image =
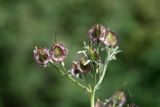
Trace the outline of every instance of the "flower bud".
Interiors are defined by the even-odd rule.
[[[50,58],[49,49],[45,48],[41,48],[35,47],[34,54],[35,61],[39,64],[46,66],[47,64],[50,60]]]
[[[91,60],[93,60],[97,62],[100,62],[100,57],[97,52],[95,48],[89,47],[89,53]]]
[[[51,58],[54,62],[62,62],[65,58],[68,53],[68,50],[61,44],[58,43],[54,44],[50,52]]]

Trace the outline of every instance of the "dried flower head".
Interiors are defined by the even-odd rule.
[[[49,49],[45,48],[41,48],[35,47],[34,51],[34,55],[35,61],[39,64],[46,66],[47,64],[50,60],[50,58]]]
[[[61,44],[57,43],[55,44],[54,44],[50,52],[51,56],[51,59],[55,62],[62,62],[65,58],[68,52],[68,50]]]
[[[89,31],[89,39],[94,42],[98,40],[100,39],[98,38],[105,36],[107,34],[107,30],[105,26],[97,24],[93,26]]]
[[[115,92],[111,98],[111,100],[113,103],[114,104],[115,104],[121,107],[125,104],[126,100],[126,97],[123,91],[119,91]]]
[[[116,33],[111,31],[112,30],[108,30],[108,31],[107,35],[103,36],[100,37],[100,41],[106,45],[106,46],[111,47],[109,46],[114,47],[117,45],[118,41],[118,39]]]

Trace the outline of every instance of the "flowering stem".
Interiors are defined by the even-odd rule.
[[[105,64],[103,70],[102,75],[101,75],[99,80],[95,87],[95,90],[98,89],[104,78],[107,68],[109,61],[108,57],[107,59],[106,57]]]
[[[94,89],[90,97],[91,107],[94,107],[95,103],[95,92]]]
[[[49,64],[58,71],[63,75],[65,75],[63,71],[59,69],[59,68],[52,63]]]
[[[91,94],[91,89],[86,86],[85,86],[76,80],[70,75],[68,73],[65,68],[65,66],[63,62],[62,61],[61,65],[65,74],[68,78],[70,80],[78,86],[82,88],[83,89],[89,93],[87,94]]]
[[[113,107],[116,107],[116,103],[115,104],[114,102]]]
[[[82,88],[90,94],[91,92],[91,90],[82,84],[75,80],[72,76],[67,74],[67,77],[73,82],[77,85]]]

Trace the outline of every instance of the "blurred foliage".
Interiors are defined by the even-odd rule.
[[[133,102],[137,104],[141,107],[160,107],[160,92],[159,94],[160,86],[160,41],[160,16],[159,12],[160,8],[160,0],[0,0],[0,79],[0,107],[89,107],[89,98],[81,90],[74,86],[74,84],[62,77],[55,71],[53,69],[40,67],[39,65],[35,64],[33,57],[33,50],[35,45],[46,47],[50,47],[54,41],[54,36],[57,35],[58,40],[64,43],[69,49],[69,55],[66,61],[69,68],[72,60],[76,60],[77,57],[75,53],[82,48],[82,41],[87,40],[87,33],[89,28],[96,23],[101,23],[106,25],[118,33],[120,42],[119,41],[119,46],[124,51],[117,56],[117,61],[113,61],[109,66],[109,69],[98,96],[103,99],[108,98],[118,89],[122,89],[126,90],[128,102]]]

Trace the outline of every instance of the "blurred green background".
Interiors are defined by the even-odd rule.
[[[97,95],[103,100],[110,97],[114,91],[122,88],[126,91],[128,102],[133,102],[139,105],[139,107],[160,107],[160,31],[160,0],[0,0],[0,107],[90,107],[88,96],[80,89],[74,85],[74,84],[60,76],[57,72],[49,68],[43,68],[36,64],[33,58],[33,50],[35,45],[43,47],[50,47],[54,41],[54,36],[57,35],[58,41],[63,42],[69,50],[69,55],[66,61],[69,68],[71,63],[71,62],[77,58],[75,53],[79,50],[82,49],[83,41],[87,40],[87,33],[89,28],[96,23],[102,23],[118,33],[120,42],[120,49],[124,51],[117,56],[117,61],[110,62],[109,71],[104,81],[102,86]],[[127,85],[123,86],[124,82]]]

